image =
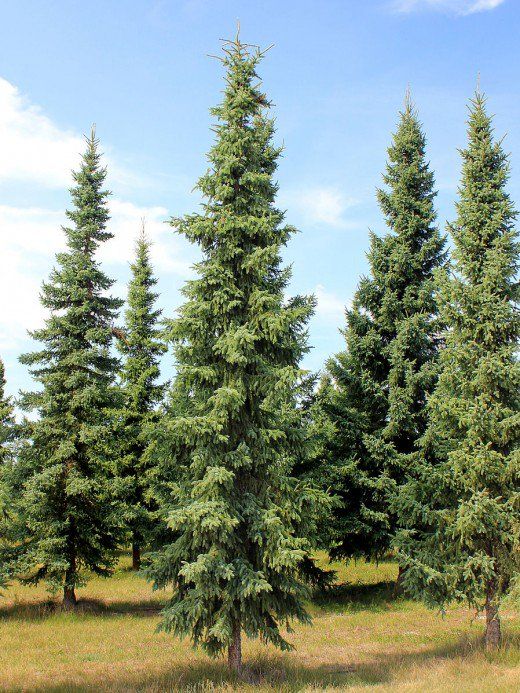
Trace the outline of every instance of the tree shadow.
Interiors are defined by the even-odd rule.
[[[146,618],[158,618],[164,605],[156,599],[151,598],[138,601],[124,600],[107,601],[92,599],[79,599],[75,611],[65,612],[58,599],[49,599],[41,601],[15,601],[5,604],[0,603],[0,620],[18,620],[41,621],[58,613],[72,613],[78,616],[87,615],[97,615],[109,618],[113,616],[129,615]],[[359,584],[349,583],[337,584],[322,591],[315,591],[311,603],[323,612],[357,612],[363,610],[374,612],[385,611],[390,602],[397,603],[404,599],[394,594],[395,582],[379,582],[372,584]]]
[[[363,662],[356,662],[354,657],[350,663],[327,664],[312,666],[299,665],[290,655],[275,654],[252,658],[245,663],[243,674],[240,678],[229,673],[224,661],[204,659],[174,665],[166,674],[125,675],[101,688],[90,684],[53,686],[40,689],[48,693],[83,692],[95,690],[118,691],[142,691],[148,693],[182,692],[187,693],[206,693],[220,691],[277,691],[281,693],[293,693],[308,688],[314,690],[346,690],[355,686],[375,686],[393,683],[398,672],[433,662],[467,657],[478,652],[483,653],[482,639],[464,637],[450,644],[432,646],[422,651],[394,652],[383,651],[371,653]],[[520,633],[505,636],[503,649],[520,647]]]
[[[106,602],[94,599],[80,599],[74,610],[65,610],[58,600],[49,599],[41,602],[30,602],[16,601],[0,606],[0,621],[7,620],[42,621],[57,614],[70,614],[76,616],[95,615],[109,618],[114,616],[129,615],[146,618],[158,617],[164,604],[152,599],[137,601],[116,601]]]
[[[345,583],[337,584],[321,592],[316,592],[313,596],[312,603],[327,612],[339,612],[343,611],[356,612],[363,610],[374,612],[385,611],[390,603],[403,603],[407,598],[395,592],[395,581],[383,581],[371,584],[355,583]]]
[[[365,610],[373,612],[384,612],[391,602],[395,605],[405,601],[405,597],[395,595],[395,581],[385,581],[372,584],[352,583],[336,584],[324,590],[314,592],[311,603],[321,611],[328,613],[349,611],[353,613]],[[159,617],[164,602],[151,598],[138,601],[124,600],[107,601],[92,599],[80,599],[75,610],[70,612],[78,616],[94,614],[106,617],[128,615],[146,618]],[[65,613],[58,599],[48,599],[41,601],[15,601],[5,604],[0,603],[0,620],[18,620],[41,621],[57,613]]]

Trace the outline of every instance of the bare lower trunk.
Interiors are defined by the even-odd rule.
[[[403,594],[403,589],[402,584],[405,572],[405,569],[401,566],[399,566],[398,571],[398,575],[394,587],[393,594],[394,598]]]
[[[63,608],[69,610],[76,608],[77,600],[75,590],[76,562],[75,555],[71,559],[65,575],[64,585]]]
[[[65,586],[64,589],[63,603],[62,601],[63,608],[67,610],[71,610],[75,608],[77,604],[77,600],[74,588]]]
[[[487,586],[486,595],[485,612],[486,618],[485,642],[487,650],[494,650],[500,647],[501,641],[501,630],[500,621],[496,599],[496,587],[494,581],[490,581]]]
[[[228,648],[228,663],[229,669],[240,675],[242,670],[241,634],[240,622],[236,621],[233,627],[232,641]]]
[[[135,539],[132,545],[132,569],[137,572],[141,566],[141,555],[140,546]]]

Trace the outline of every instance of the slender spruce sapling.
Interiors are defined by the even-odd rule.
[[[123,396],[123,407],[117,412],[118,434],[121,444],[121,456],[118,466],[118,473],[123,482],[123,496],[125,507],[125,523],[129,529],[132,546],[132,563],[134,571],[140,568],[142,543],[148,543],[156,522],[155,505],[150,492],[150,468],[153,458],[146,454],[148,429],[156,424],[159,416],[158,407],[164,393],[164,385],[157,382],[160,375],[159,360],[166,349],[158,323],[162,312],[155,307],[158,296],[154,289],[157,283],[150,260],[150,243],[146,236],[144,226],[136,242],[135,258],[131,266],[131,279],[129,284],[125,320],[124,338],[118,340],[118,347],[122,355],[123,361],[120,377]]]

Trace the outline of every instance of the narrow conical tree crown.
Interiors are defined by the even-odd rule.
[[[344,331],[347,349],[328,362],[328,370],[335,386],[324,390],[318,397],[318,405],[325,410],[334,425],[325,448],[324,463],[318,465],[318,474],[341,499],[332,526],[331,548],[333,555],[379,557],[389,549],[397,520],[390,508],[389,499],[417,454],[417,442],[425,430],[425,400],[433,385],[437,350],[436,327],[436,309],[433,293],[433,271],[444,261],[443,242],[435,223],[433,175],[426,160],[425,137],[412,104],[408,97],[392,144],[388,151],[388,164],[383,179],[386,187],[378,192],[379,202],[389,230],[382,238],[372,233],[368,256],[370,272],[360,283],[351,308],[346,312],[347,324]]]
[[[107,193],[103,188],[106,172],[101,166],[97,139],[92,131],[78,172],[73,174],[75,184],[71,191],[73,209],[66,213],[71,225],[64,229],[67,248],[56,256],[56,266],[42,289],[41,302],[50,313],[43,328],[32,333],[32,337],[42,344],[42,350],[21,356],[21,362],[30,366],[33,377],[40,385],[39,391],[24,394],[21,403],[25,410],[37,412],[37,420],[26,422],[26,436],[30,441],[21,452],[17,493],[13,492],[20,525],[18,574],[28,580],[45,579],[52,589],[64,588],[66,601],[75,602],[74,588],[82,582],[85,570],[105,575],[112,564],[117,543],[117,524],[108,479],[113,464],[108,410],[114,406],[113,378],[119,364],[111,354],[113,323],[122,302],[107,295],[112,283],[97,263],[95,256],[98,246],[112,237],[106,227],[108,220]]]
[[[517,350],[520,331],[517,276],[519,256],[518,236],[514,228],[515,211],[506,190],[509,168],[508,161],[499,142],[494,141],[491,121],[486,111],[484,98],[478,93],[470,106],[467,148],[461,152],[463,165],[456,220],[450,227],[454,246],[452,271],[439,276],[441,316],[447,327],[445,348],[441,352],[439,381],[429,403],[430,424],[423,444],[437,463],[425,465],[403,490],[399,500],[402,518],[407,517],[410,531],[402,532],[400,542],[407,568],[406,581],[408,588],[432,604],[441,605],[452,599],[465,599],[479,608],[486,602],[490,627],[497,635],[496,607],[512,576],[519,570],[520,492],[519,420],[520,367]]]
[[[148,542],[154,525],[154,508],[150,496],[150,458],[145,457],[147,428],[158,419],[157,407],[162,398],[165,386],[157,382],[160,375],[159,360],[167,348],[160,337],[158,323],[162,312],[154,307],[159,295],[153,290],[157,283],[150,260],[150,244],[143,229],[136,242],[135,259],[131,266],[131,278],[128,289],[127,308],[125,314],[125,335],[118,342],[118,347],[123,357],[123,366],[120,374],[124,403],[123,408],[117,413],[119,422],[118,433],[122,447],[118,473],[124,482],[123,490],[125,506],[126,523],[133,546],[135,568],[139,567],[141,545]]]
[[[164,612],[163,627],[202,645],[212,655],[228,647],[231,667],[240,667],[240,631],[287,648],[278,626],[293,617],[307,619],[302,601],[305,591],[297,575],[308,548],[313,519],[313,495],[290,477],[293,456],[301,454],[305,436],[296,402],[303,373],[297,363],[306,351],[306,325],[313,308],[313,299],[298,297],[286,302],[283,297],[291,272],[281,267],[281,251],[295,229],[282,225],[284,214],[273,205],[277,189],[272,177],[281,150],[272,144],[274,125],[266,114],[269,104],[258,83],[256,68],[263,54],[237,41],[224,43],[225,89],[223,103],[214,109],[216,141],[209,154],[210,168],[197,184],[205,199],[202,212],[173,221],[179,232],[200,245],[204,257],[196,266],[197,276],[184,287],[185,302],[171,328],[177,363],[177,377],[174,393],[182,414],[168,418],[162,440],[166,439],[172,465],[185,472],[171,499],[170,525],[179,538],[157,557],[150,573],[159,587],[173,582],[174,595]],[[299,530],[305,518],[311,527]]]

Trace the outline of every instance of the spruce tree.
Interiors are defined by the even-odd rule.
[[[442,607],[454,598],[486,611],[486,644],[492,649],[500,643],[499,602],[514,575],[520,571],[520,486],[519,421],[520,365],[518,361],[518,341],[520,334],[517,273],[520,247],[514,225],[516,214],[506,189],[510,165],[500,143],[494,140],[491,120],[486,111],[484,98],[479,92],[471,102],[468,126],[468,145],[462,152],[462,172],[456,220],[449,228],[454,243],[452,271],[439,274],[440,313],[447,328],[445,348],[441,351],[439,380],[428,406],[430,425],[424,437],[425,461],[410,479],[398,498],[398,510],[408,524],[399,537],[402,559],[406,567],[405,588],[431,605]]]
[[[135,570],[140,568],[142,543],[148,541],[155,523],[155,507],[150,496],[150,458],[146,453],[148,428],[156,423],[158,418],[157,406],[163,397],[164,385],[156,383],[160,375],[159,360],[167,348],[160,337],[158,326],[161,311],[154,308],[158,295],[153,289],[157,282],[154,276],[150,260],[150,244],[146,237],[143,229],[137,240],[135,261],[131,264],[131,279],[128,290],[124,337],[118,341],[118,347],[123,357],[123,366],[120,374],[124,405],[118,413],[118,434],[122,447],[119,465],[119,475],[123,480],[123,489],[125,509],[125,524],[129,528],[132,545],[132,563]]]
[[[384,178],[385,188],[378,191],[379,203],[389,231],[381,237],[371,233],[368,257],[371,272],[361,280],[351,307],[346,312],[346,349],[328,362],[327,369],[333,384],[318,392],[316,405],[333,425],[321,426],[326,439],[314,473],[335,493],[338,501],[334,520],[330,525],[330,549],[333,556],[379,558],[390,549],[398,519],[391,509],[390,501],[408,469],[417,462],[418,442],[426,428],[425,401],[435,381],[435,365],[438,347],[433,280],[434,270],[444,262],[444,241],[435,224],[434,197],[434,178],[426,158],[425,135],[408,95],[388,155],[388,161]]]
[[[302,601],[307,591],[301,579],[301,566],[310,547],[316,494],[291,476],[294,457],[301,453],[306,438],[297,401],[303,374],[298,362],[306,350],[306,325],[315,303],[309,298],[283,299],[291,269],[281,267],[281,251],[295,230],[283,224],[284,214],[273,205],[278,186],[273,179],[281,149],[273,145],[274,121],[267,116],[268,101],[260,89],[256,70],[263,53],[238,39],[223,44],[226,81],[223,103],[211,111],[216,118],[216,141],[209,154],[210,170],[197,182],[204,199],[201,212],[172,221],[177,230],[202,248],[202,260],[196,265],[197,277],[184,286],[185,302],[170,327],[178,367],[173,399],[180,413],[167,418],[162,441],[170,452],[170,464],[179,470],[180,481],[170,494],[169,524],[177,539],[156,556],[149,573],[158,588],[173,583],[173,596],[163,613],[162,629],[190,638],[213,656],[227,650],[230,669],[241,671],[241,632],[285,649],[289,646],[278,629],[292,619],[309,620]]]
[[[113,382],[119,363],[111,354],[113,323],[122,302],[106,294],[113,283],[104,273],[94,257],[98,246],[112,237],[106,227],[109,217],[107,206],[108,192],[103,189],[106,171],[101,165],[94,129],[88,138],[79,171],[72,174],[75,184],[71,191],[73,209],[66,214],[71,225],[63,229],[66,237],[67,250],[57,254],[55,267],[42,287],[41,303],[50,313],[43,327],[33,332],[32,337],[43,345],[39,351],[23,355],[19,360],[31,367],[31,372],[40,387],[36,392],[22,394],[22,409],[37,413],[37,419],[26,421],[24,428],[29,441],[20,452],[20,458],[13,477],[13,516],[17,518],[17,575],[26,582],[46,581],[52,591],[63,589],[63,606],[71,609],[76,603],[75,587],[84,583],[86,570],[106,576],[113,565],[119,534],[118,507],[112,497],[111,480],[114,470],[109,409],[115,405],[116,391]]]

